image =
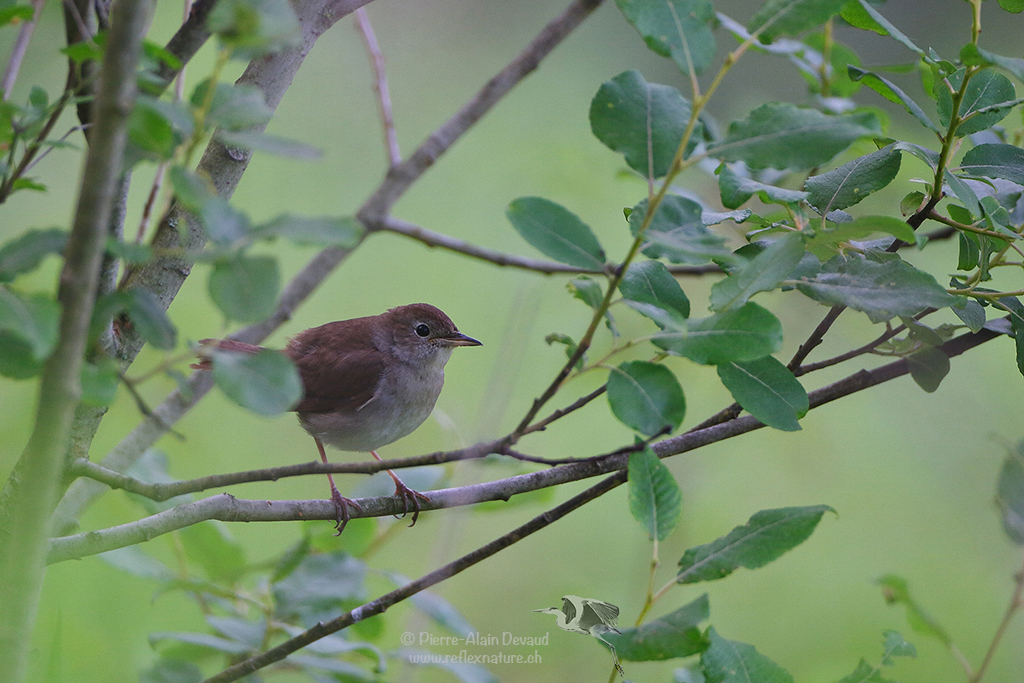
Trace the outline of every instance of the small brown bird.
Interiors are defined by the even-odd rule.
[[[301,426],[315,439],[322,462],[328,463],[324,444],[346,451],[369,452],[378,460],[377,449],[410,434],[430,415],[443,386],[445,365],[455,347],[482,345],[478,341],[460,332],[446,314],[434,306],[418,303],[393,308],[379,315],[328,323],[302,332],[290,340],[284,352],[297,366],[304,388],[304,397],[293,409],[298,415]],[[426,496],[407,487],[396,474],[388,470],[407,513],[411,502],[414,525],[419,513],[419,500],[429,500]],[[332,476],[328,474],[332,496],[337,512],[337,528],[340,535],[350,517],[349,506],[360,507],[353,501],[340,495]],[[230,340],[203,340],[205,344],[224,350],[257,353],[263,347]],[[213,366],[205,356],[195,367],[207,369]]]

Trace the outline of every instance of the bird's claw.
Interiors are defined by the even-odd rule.
[[[396,518],[406,517],[410,510],[410,502],[412,506],[412,519],[409,527],[413,527],[418,519],[420,511],[420,500],[429,501],[429,497],[405,485],[400,479],[396,479],[395,483],[396,487],[395,491],[395,495],[401,497],[403,504],[403,511],[402,515],[395,515]]]
[[[340,536],[344,530],[351,517],[349,510],[349,505],[357,509],[361,509],[361,506],[353,500],[342,496],[335,488],[332,492],[332,501],[335,507],[336,521],[336,530],[335,536]]]

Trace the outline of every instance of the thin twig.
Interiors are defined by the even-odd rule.
[[[844,311],[846,307],[841,305],[836,305],[831,307],[823,319],[816,327],[806,341],[800,346],[786,367],[792,371],[799,367],[802,362],[813,349],[822,343],[824,336],[834,323],[840,314]]]
[[[3,74],[0,78],[0,86],[3,101],[8,101],[25,55],[41,13],[45,0],[32,0],[33,15],[31,19],[22,23],[12,48],[10,58],[5,66]]]
[[[390,167],[395,167],[402,161],[394,122],[384,57],[366,13],[365,8],[360,8],[354,12],[357,30],[362,38],[373,69],[375,78],[373,86],[376,94]]]
[[[997,649],[1017,611],[1024,607],[1024,565],[1015,576],[1015,589],[1010,601],[983,659],[976,672],[970,678],[970,683],[979,683],[983,677],[994,656]]]

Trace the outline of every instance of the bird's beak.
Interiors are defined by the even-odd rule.
[[[452,346],[479,346],[483,343],[460,332],[457,332],[451,336],[444,338],[445,344]]]

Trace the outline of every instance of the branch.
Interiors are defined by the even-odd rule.
[[[320,623],[303,633],[265,652],[231,666],[215,676],[208,679],[203,683],[225,683],[236,680],[282,659],[315,641],[377,614],[382,613],[392,606],[467,569],[555,522],[574,510],[610,491],[626,480],[625,472],[619,472],[552,509],[545,512],[497,539],[426,575],[328,622]]]
[[[385,60],[364,8],[359,8],[355,13],[356,27],[362,38],[369,58],[374,71],[374,90],[377,96],[378,107],[380,112],[385,144],[388,153],[389,169],[401,163],[401,155],[394,123],[393,114],[385,66]]]
[[[238,521],[334,520],[337,513],[330,501],[259,501],[239,500],[226,493],[203,500],[185,504],[153,516],[107,529],[52,539],[49,562],[59,562],[135,544],[207,519]],[[421,502],[421,510],[436,510],[496,500],[507,500],[514,495],[623,470],[627,467],[630,448],[615,451],[603,457],[586,459],[548,469],[486,483],[429,492],[429,500]],[[676,455],[759,429],[765,425],[752,416],[744,417],[667,439],[650,446],[660,458]],[[811,409],[909,373],[906,361],[900,360],[869,371],[863,370],[808,394]],[[359,499],[359,507],[351,511],[353,518],[402,514],[404,503],[398,496]],[[403,464],[416,459],[416,464],[436,464],[485,455],[501,446],[503,439],[467,449],[400,460]],[[965,334],[938,347],[951,358],[1002,334],[985,329],[976,334]],[[263,480],[314,472],[311,463],[295,466],[221,476],[247,481]],[[332,465],[329,471],[369,471],[370,462],[350,465]],[[377,463],[379,470],[393,463]],[[272,477],[262,477],[258,473],[272,473]],[[317,473],[329,470],[316,468]]]
[[[575,0],[565,12],[545,27],[527,50],[515,58],[512,63],[490,81],[452,118],[431,135],[408,161],[399,167],[404,169],[394,178],[395,168],[359,212],[366,223],[380,220],[384,216],[371,208],[380,206],[383,199],[397,200],[430,164],[415,171],[407,165],[415,159],[419,165],[426,156],[434,160],[520,80],[599,4],[601,0]],[[193,373],[188,382],[190,398],[186,400],[180,390],[175,390],[152,412],[158,420],[144,420],[102,461],[110,469],[125,470],[171,426],[206,394],[213,385],[208,373]],[[277,311],[271,318],[243,329],[231,338],[257,344],[290,318],[291,314],[345,258],[351,251],[328,247],[315,257],[292,280],[282,295]],[[54,514],[54,529],[64,531],[77,520],[83,509],[104,491],[105,487],[94,482],[79,481],[72,485]],[[169,288],[163,304],[168,305],[190,270],[191,264],[184,261],[164,261],[151,272],[154,287],[159,288],[163,277],[169,278]],[[169,242],[177,239],[177,230],[164,224],[160,226]],[[200,237],[190,227],[190,240]]]
[[[38,21],[45,0],[32,0],[33,14],[31,19],[21,24],[9,59],[0,78],[0,86],[3,101],[8,101],[30,41]]]
[[[55,350],[43,367],[33,434],[0,495],[1,536],[0,541],[0,666],[0,680],[16,683],[24,677],[30,636],[43,576],[47,522],[59,495],[68,438],[80,392],[80,373],[96,292],[108,224],[116,195],[126,141],[126,123],[135,98],[135,72],[151,4],[145,0],[120,0],[115,4],[106,57],[103,61],[95,106],[96,120],[86,158],[72,230],[67,243],[58,296],[61,307],[60,334]]]

